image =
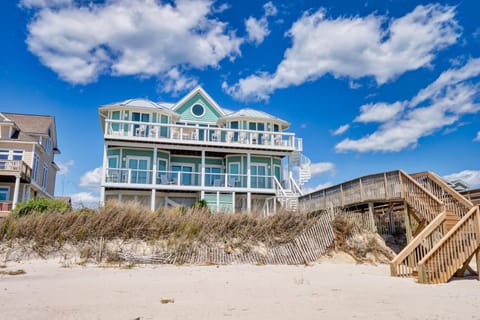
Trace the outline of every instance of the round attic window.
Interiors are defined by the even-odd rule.
[[[199,117],[203,116],[205,113],[205,109],[202,105],[198,104],[196,104],[192,106],[191,111],[194,116]]]

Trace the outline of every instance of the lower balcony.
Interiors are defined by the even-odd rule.
[[[160,171],[129,169],[105,169],[105,186],[112,187],[152,188],[161,189],[184,190],[220,190],[224,191],[228,190],[233,191],[257,191],[261,192],[274,193],[276,188],[279,183],[275,176],[262,175],[250,175],[250,186],[248,186],[248,176],[244,174],[206,173],[204,179],[204,184],[202,187],[202,174],[198,172],[172,171]]]
[[[31,178],[32,170],[24,161],[20,160],[0,160],[0,177],[11,177],[12,181],[13,181],[15,177],[20,177],[23,182],[30,182]]]

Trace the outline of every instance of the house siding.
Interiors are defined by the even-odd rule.
[[[221,115],[202,95],[196,94],[195,96],[188,100],[182,105],[178,107],[175,111],[181,115],[181,121],[195,121],[212,122],[216,122]],[[191,112],[191,107],[196,104],[201,104],[205,109],[205,113],[203,116],[199,117],[194,116]]]

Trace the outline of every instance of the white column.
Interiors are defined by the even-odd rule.
[[[104,206],[105,204],[105,188],[106,168],[108,164],[107,152],[108,150],[108,144],[106,141],[104,144],[103,160],[102,171],[101,185],[100,200],[100,206]]]
[[[151,199],[150,208],[153,213],[155,210],[156,195],[156,191],[157,190],[153,189],[151,191]]]
[[[205,150],[202,150],[201,153],[201,187],[205,187]],[[205,197],[205,192],[202,188],[201,195],[201,196],[202,201]]]
[[[247,152],[247,194],[247,211],[250,212],[251,212],[251,190],[250,192],[251,184],[251,157],[250,152]]]
[[[156,185],[157,175],[157,166],[158,162],[157,155],[157,146],[155,146],[153,152],[154,153],[153,156],[152,174],[152,185]]]
[[[202,150],[201,153],[201,186],[204,187],[205,185],[205,150]]]
[[[12,209],[15,209],[16,205],[18,201],[19,192],[20,186],[20,178],[18,175],[15,180],[14,192],[12,205]]]

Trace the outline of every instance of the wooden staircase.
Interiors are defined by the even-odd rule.
[[[401,174],[401,179],[403,191],[403,196],[409,208],[409,215],[412,219],[406,222],[409,227],[416,228],[414,236],[407,245],[391,262],[391,276],[409,276],[418,277],[419,283],[445,283],[456,274],[463,275],[467,269],[470,269],[469,264],[475,253],[477,258],[477,270],[480,263],[480,214],[479,207],[475,206],[469,201],[444,182],[441,178],[430,172],[411,175]]]

